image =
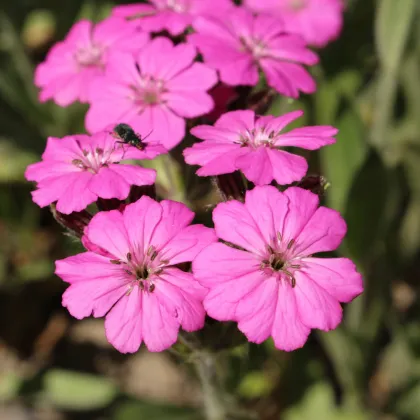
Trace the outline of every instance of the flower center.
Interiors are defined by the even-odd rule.
[[[261,129],[253,129],[241,134],[237,142],[243,147],[251,147],[255,149],[259,147],[266,147],[273,148],[275,147],[274,140],[275,134],[274,132],[268,133]]]
[[[141,79],[141,83],[137,86],[131,86],[134,94],[133,101],[142,108],[147,106],[156,105],[164,103],[163,95],[166,91],[163,81],[157,80],[152,77],[146,77]]]
[[[102,61],[103,49],[97,45],[93,44],[88,47],[84,47],[77,50],[75,54],[75,58],[77,62],[80,67],[102,67],[103,65]]]
[[[293,249],[295,244],[294,240],[290,240],[287,244],[283,243],[281,234],[279,232],[273,246],[267,246],[267,251],[266,256],[261,260],[260,269],[268,275],[271,276],[275,275],[279,281],[282,280],[288,281],[293,288],[296,286],[296,280],[294,274],[295,270],[300,270],[301,266],[293,255]]]
[[[289,0],[289,7],[294,11],[299,11],[306,7],[306,0]]]
[[[105,151],[99,147],[95,148],[87,148],[83,149],[79,144],[82,152],[80,156],[72,160],[72,164],[82,170],[91,172],[92,173],[97,173],[101,167],[107,166],[111,161],[111,157],[113,149]]]
[[[159,254],[153,246],[150,246],[143,258],[138,258],[129,252],[126,256],[126,260],[110,260],[111,264],[121,265],[121,266],[125,273],[129,275],[127,295],[137,286],[143,291],[151,293],[155,290],[156,285],[156,281],[169,263],[169,261],[160,258]]]
[[[189,7],[189,1],[183,0],[166,0],[166,8],[171,10],[177,13],[184,13],[188,11]]]
[[[264,56],[266,52],[266,47],[264,43],[259,39],[250,37],[240,37],[241,49],[240,47],[241,52],[247,52],[253,55],[254,59],[257,60]]]

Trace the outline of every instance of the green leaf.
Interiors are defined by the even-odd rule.
[[[115,385],[106,378],[78,372],[56,369],[52,369],[47,372],[44,379],[44,389],[46,394],[46,398],[53,404],[61,409],[74,410],[90,410],[102,408],[110,404],[117,394],[117,389]]]
[[[320,152],[323,173],[327,179],[331,184],[327,194],[327,201],[329,206],[339,211],[343,211],[346,207],[347,197],[354,178],[365,158],[367,150],[367,146],[364,137],[364,126],[359,116],[355,111],[348,109],[338,121],[337,126],[339,130],[337,137],[337,142],[333,145],[322,148]]]
[[[200,418],[198,413],[195,409],[191,408],[178,407],[174,406],[153,404],[144,402],[128,402],[118,406],[113,415],[111,420],[132,420],[136,419],[140,420],[144,419],[151,420],[195,420]]]
[[[348,227],[348,232],[345,240],[345,244],[351,255],[354,259],[360,263],[366,263],[375,252],[375,246],[381,234],[385,235],[384,223],[386,214],[386,205],[388,194],[388,172],[378,154],[372,150],[368,158],[361,169],[357,174],[353,182],[348,196],[345,217]]]
[[[335,406],[333,390],[329,384],[325,382],[321,382],[312,386],[307,392],[302,402],[298,405],[293,406],[290,410],[286,411],[282,417],[285,420],[312,420],[315,418],[319,418],[323,420],[367,420],[370,418],[369,413],[358,409],[340,409]]]
[[[388,68],[393,69],[397,68],[400,62],[405,45],[415,13],[416,0],[380,0],[378,6],[375,27],[375,38],[378,54],[384,68]]]
[[[381,0],[379,3],[375,25],[375,38],[379,59],[381,63],[381,70],[378,77],[376,105],[376,114],[373,128],[372,129],[372,142],[376,147],[381,147],[389,142],[389,137],[388,128],[392,119],[393,108],[395,101],[399,70],[404,51],[408,38],[415,13],[415,8],[416,4],[415,0],[405,0],[401,1],[389,0]]]

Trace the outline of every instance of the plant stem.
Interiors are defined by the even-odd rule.
[[[204,401],[203,400],[206,420],[227,420],[227,415],[226,408],[221,384],[217,372],[217,365],[215,355],[205,351],[201,351],[196,354],[195,363],[197,373],[201,383]]]

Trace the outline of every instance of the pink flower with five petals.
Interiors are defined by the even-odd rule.
[[[346,232],[346,224],[337,211],[319,206],[318,195],[294,186],[281,193],[273,186],[262,186],[247,192],[245,202],[231,201],[219,204],[213,212],[216,235],[234,246],[219,243],[211,244],[200,253],[193,262],[194,277],[209,291],[204,300],[204,307],[210,316],[221,321],[231,320],[238,322],[238,327],[251,342],[260,343],[272,336],[277,349],[289,351],[302,347],[306,341],[311,329],[317,328],[326,331],[336,328],[343,318],[340,302],[349,302],[363,291],[362,279],[351,260],[344,258],[314,258],[315,253],[333,251],[338,247]]]
[[[98,197],[106,199],[116,198],[122,200],[126,199],[129,194],[131,185],[151,185],[155,182],[156,176],[155,170],[127,164],[118,164],[125,159],[151,159],[166,151],[162,145],[144,142],[145,147],[142,151],[134,147],[116,143],[117,139],[108,132],[100,132],[92,136],[84,135],[67,136],[61,139],[52,137],[48,138],[46,149],[42,157],[42,161],[28,166],[25,173],[26,180],[37,182],[37,189],[32,193],[33,201],[41,207],[57,202],[56,208],[60,213],[67,214],[85,209],[88,205],[96,201]]]
[[[256,117],[254,112],[250,110],[229,112],[219,117],[214,126],[202,125],[192,128],[191,133],[204,141],[184,150],[184,156],[187,163],[202,166],[196,173],[200,176],[218,175],[241,170],[248,179],[258,185],[270,184],[273,179],[280,184],[288,184],[299,180],[306,174],[308,166],[306,161],[303,157],[287,152],[282,148],[291,146],[312,150],[335,143],[334,137],[338,131],[335,127],[327,126],[311,126],[293,129],[288,132],[283,132],[284,128],[294,120],[303,115],[303,111],[294,111],[279,117],[270,116]]]
[[[105,76],[94,84],[91,93],[91,106],[86,115],[86,127],[91,132],[102,130],[106,125],[123,121],[133,127],[135,131],[150,133],[150,139],[161,142],[168,150],[178,144],[185,135],[186,118],[194,118],[207,113],[213,109],[214,103],[207,90],[217,83],[217,76],[215,71],[201,63],[194,62],[197,52],[192,45],[182,44],[174,45],[168,38],[158,37],[151,41],[135,58],[129,54],[115,53],[105,72]]]
[[[190,225],[195,214],[181,203],[165,200],[159,203],[144,195],[140,200],[127,206],[122,213],[118,211],[102,212],[95,215],[85,230],[85,235],[90,243],[97,247],[98,251],[79,254],[56,262],[56,274],[71,285],[63,295],[62,303],[74,317],[80,319],[90,316],[105,317],[105,330],[108,341],[121,353],[134,353],[144,341],[149,351],[162,351],[176,342],[180,327],[187,331],[194,331],[203,327],[205,316],[202,300],[206,291],[192,276],[176,267],[177,264],[190,261],[205,247],[217,240],[213,230],[200,225]]]
[[[343,25],[343,13],[344,5],[342,0],[245,0],[245,5],[257,12],[266,12],[277,16],[282,19],[288,32],[301,35],[309,45],[313,45],[319,47],[323,47],[339,36]]]
[[[284,25],[281,20],[273,16],[263,14],[254,16],[251,11],[238,7],[229,15],[229,19],[212,17],[206,17],[198,18],[194,25],[196,32],[188,37],[189,41],[195,45],[203,55],[205,63],[219,71],[221,80],[228,85],[256,85],[259,80],[259,69],[263,72],[269,85],[281,94],[295,98],[299,97],[299,92],[312,93],[316,90],[315,82],[308,72],[304,69],[303,65],[315,65],[318,61],[318,56],[307,48],[305,42],[300,36],[287,33]]]
[[[89,98],[90,87],[93,81],[102,75],[109,61],[109,55],[111,51],[122,51],[131,53],[136,52],[148,42],[149,38],[147,33],[140,31],[121,18],[111,17],[95,25],[87,20],[82,20],[76,23],[71,29],[64,41],[57,43],[49,52],[45,61],[38,65],[35,74],[35,83],[41,90],[39,97],[41,102],[53,99],[59,106],[66,106],[76,101],[88,102]]]

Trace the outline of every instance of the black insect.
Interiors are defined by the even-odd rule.
[[[140,150],[144,150],[146,145],[143,142],[150,134],[143,138],[133,130],[132,127],[124,123],[120,123],[113,128],[113,135],[121,140],[115,143],[125,144],[133,146]]]

